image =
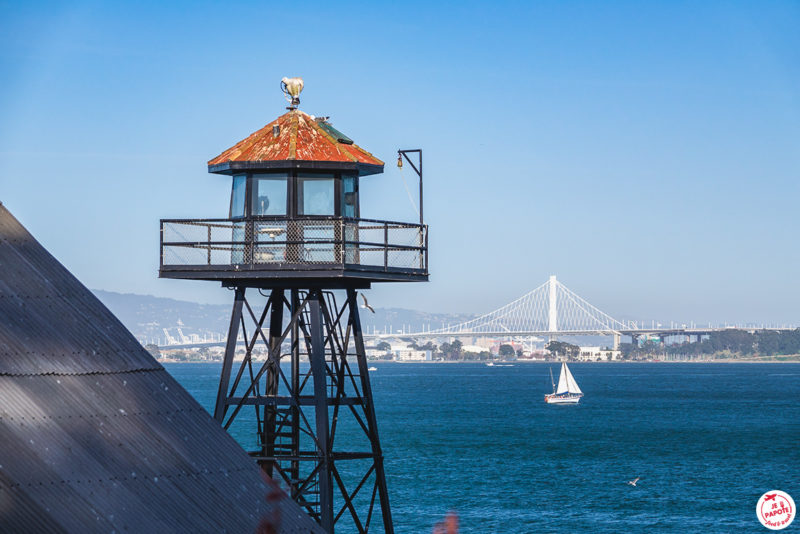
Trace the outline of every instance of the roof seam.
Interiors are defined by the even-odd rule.
[[[257,130],[241,141],[225,152],[232,152],[228,156],[227,161],[230,161],[238,157],[245,152],[253,147],[259,141],[259,134],[264,131],[270,128],[270,126],[278,121],[277,118],[263,127]],[[224,152],[213,159],[217,159],[225,154]]]
[[[65,372],[58,372],[54,371],[31,373],[32,372],[20,373],[8,372],[0,371],[0,376],[79,376],[102,375],[129,374],[147,372],[165,371],[164,367],[150,367],[148,368],[137,368],[124,370],[106,371]]]
[[[251,471],[255,468],[244,467],[236,469],[223,469],[213,470],[205,469],[193,471],[185,471],[169,474],[158,473],[154,475],[156,479],[160,477],[167,479],[184,477],[195,477],[206,474],[225,474]],[[144,480],[150,480],[150,473],[146,476],[136,476],[135,474],[131,476],[110,477],[103,479],[61,479],[60,482],[68,484],[85,482],[86,483],[91,483],[95,480],[100,483],[111,481]],[[15,489],[24,485],[30,486],[34,483],[10,483],[0,487],[2,490],[4,486],[10,489]]]
[[[289,141],[289,150],[288,159],[292,160],[296,159],[297,143],[297,137],[299,125],[299,115],[295,113],[292,117],[291,129]]]
[[[310,123],[313,129],[314,129],[320,133],[330,141],[340,153],[342,153],[352,161],[354,162],[358,162],[358,158],[352,154],[335,138],[328,132],[318,124],[316,120],[311,120]]]
[[[188,413],[203,412],[207,413],[205,409],[201,407],[195,408],[183,408],[172,410],[144,410],[133,412],[128,412],[123,409],[119,409],[118,411],[111,414],[98,413],[88,414],[69,414],[45,416],[11,416],[6,412],[0,413],[0,422],[4,419],[11,421],[37,421],[69,419],[83,419],[102,418],[109,419],[113,417],[144,416],[151,416],[155,415],[160,416],[168,416],[181,413]]]

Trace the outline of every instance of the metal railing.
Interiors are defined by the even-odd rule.
[[[278,218],[247,220],[215,219],[161,220],[160,266],[162,270],[209,267],[218,269],[233,268],[239,265],[261,266],[265,269],[275,269],[285,265],[316,265],[332,264],[366,267],[387,271],[398,269],[428,274],[427,238],[427,226],[423,225],[366,219],[307,217],[298,219]]]

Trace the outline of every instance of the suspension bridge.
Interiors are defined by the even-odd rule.
[[[656,338],[663,344],[669,337],[682,336],[689,341],[693,335],[698,340],[714,332],[736,329],[745,331],[768,330],[782,331],[794,329],[794,326],[721,325],[715,326],[677,325],[673,323],[668,328],[654,322],[650,327],[635,321],[620,321],[602,311],[569,289],[553,275],[544,283],[517,299],[493,311],[464,322],[433,330],[399,334],[404,338],[467,337],[524,337],[541,336],[554,340],[559,337],[578,336],[613,336],[615,350],[619,346],[622,336],[629,336],[635,344],[641,337]],[[397,337],[398,334],[375,334],[375,337]]]
[[[429,332],[415,333],[415,335],[458,335],[505,336],[611,335],[629,330],[629,326],[615,319],[597,308],[559,282],[555,276],[551,276],[546,282],[519,298],[491,312],[461,323]]]
[[[366,332],[364,338],[381,339],[401,337],[419,339],[484,337],[519,338],[542,337],[554,340],[560,337],[583,336],[613,336],[615,350],[619,346],[622,336],[628,336],[635,344],[640,338],[656,339],[663,343],[670,337],[681,337],[689,341],[694,337],[697,341],[714,332],[729,330],[739,330],[751,332],[762,330],[784,331],[797,328],[789,325],[771,326],[750,324],[744,325],[689,325],[672,323],[668,328],[654,322],[649,326],[641,322],[617,320],[590,303],[565,286],[553,274],[548,280],[519,298],[495,310],[470,320],[440,328],[415,332]],[[223,341],[189,339],[178,329],[179,338],[173,338],[165,331],[168,343],[161,348],[184,348],[223,345]]]

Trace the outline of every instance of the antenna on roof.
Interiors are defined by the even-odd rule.
[[[281,79],[281,89],[290,105],[287,109],[293,110],[296,109],[300,102],[299,96],[303,89],[304,85],[303,79],[299,77],[288,78],[287,76]]]

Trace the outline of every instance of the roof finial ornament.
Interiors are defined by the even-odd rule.
[[[285,97],[290,102],[290,106],[286,109],[295,110],[300,102],[299,96],[304,86],[303,78],[297,77],[289,78],[284,76],[281,81],[281,89]]]

